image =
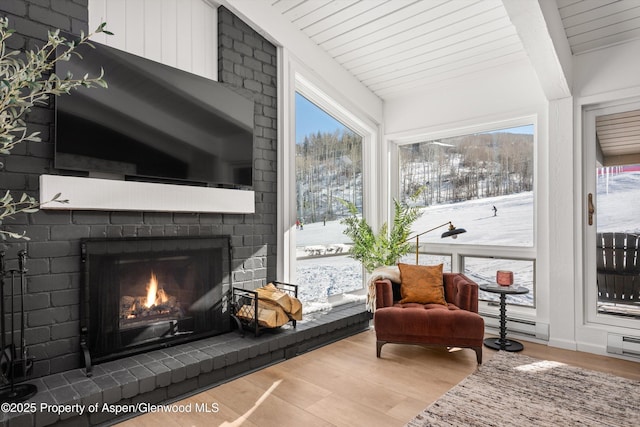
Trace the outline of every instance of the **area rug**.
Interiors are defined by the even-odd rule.
[[[414,418],[406,425],[411,427],[440,426],[636,426],[640,425],[640,382],[571,366],[557,362],[539,360],[527,356],[500,351],[490,360]]]

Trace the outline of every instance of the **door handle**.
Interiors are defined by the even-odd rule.
[[[588,225],[593,225],[593,214],[595,213],[595,209],[593,201],[593,194],[589,192],[588,197]]]

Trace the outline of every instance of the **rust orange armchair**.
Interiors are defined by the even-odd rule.
[[[461,273],[443,273],[443,280],[446,305],[429,303],[425,304],[410,302],[400,304],[400,284],[387,279],[374,281],[376,292],[374,322],[377,340],[377,357],[381,356],[382,346],[387,343],[433,345],[451,347],[471,348],[475,351],[478,365],[482,363],[482,349],[484,334],[484,320],[478,313],[478,285]]]

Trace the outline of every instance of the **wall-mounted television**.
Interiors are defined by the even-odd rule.
[[[97,43],[92,42],[95,48],[83,45],[76,50],[82,55],[82,60],[74,55],[70,61],[59,61],[54,71],[63,78],[69,71],[75,76],[98,75],[102,66],[109,88],[82,88],[67,95],[56,97],[55,168],[89,176],[216,187],[237,188],[252,188],[253,168],[253,148],[254,102],[221,83]]]

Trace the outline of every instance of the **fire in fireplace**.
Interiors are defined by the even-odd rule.
[[[122,295],[120,303],[120,328],[124,328],[138,320],[151,321],[166,316],[173,318],[180,318],[183,313],[181,301],[178,300],[176,296],[170,295],[165,291],[163,285],[159,285],[157,276],[152,270],[146,288],[146,294],[137,296],[129,295]]]
[[[167,346],[229,331],[230,325],[227,311],[228,295],[231,288],[230,239],[227,235],[205,238],[90,239],[82,241],[82,257],[84,265],[83,289],[81,311],[82,345],[88,370],[92,364],[155,348]]]

